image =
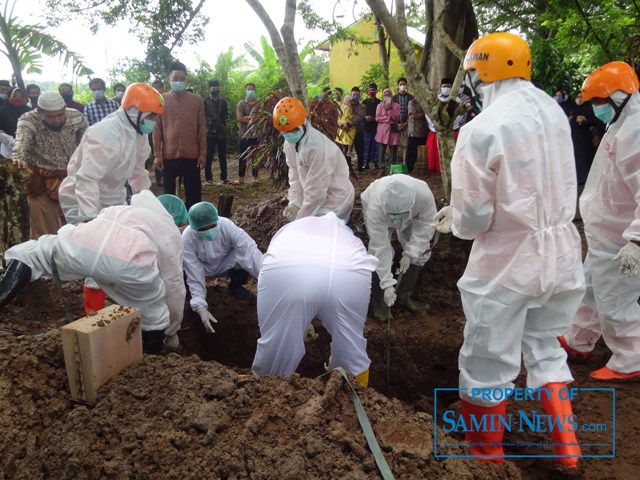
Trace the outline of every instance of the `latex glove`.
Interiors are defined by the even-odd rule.
[[[389,307],[393,306],[395,302],[397,297],[395,289],[393,286],[391,286],[384,289],[384,300],[385,304]]]
[[[214,323],[217,323],[217,321],[209,311],[205,307],[201,307],[196,311],[200,317],[205,329],[209,333],[215,333],[213,326]]]
[[[298,212],[301,208],[297,206],[292,204],[289,204],[283,211],[283,216],[290,222],[295,220]]]
[[[632,242],[629,242],[621,248],[613,260],[620,260],[620,274],[625,277],[630,277],[637,274],[640,264],[640,246]]]
[[[166,335],[164,340],[164,344],[168,350],[173,351],[171,352],[176,351],[180,344],[179,339],[177,334],[172,334],[174,335]]]
[[[319,336],[320,335],[316,333],[314,328],[312,324],[311,324],[306,328],[304,336],[304,341],[305,343],[309,343],[316,340]]]
[[[446,234],[451,233],[452,217],[452,206],[445,206],[434,216],[434,220],[438,223],[431,224],[431,227],[436,229],[438,232]]]
[[[400,261],[398,270],[397,271],[398,274],[402,274],[406,273],[409,268],[411,264],[411,257],[406,254],[403,253],[402,257]]]

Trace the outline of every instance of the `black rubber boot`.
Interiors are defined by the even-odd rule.
[[[429,304],[411,298],[417,284],[421,270],[420,266],[412,264],[402,277],[400,284],[397,287],[397,304],[403,306],[412,312],[415,313],[423,312],[429,308]]]
[[[31,268],[27,265],[15,259],[9,262],[0,280],[0,310],[6,306],[17,294],[22,288],[25,285],[31,281]]]
[[[254,300],[256,299],[255,295],[242,286],[247,283],[249,275],[245,270],[241,269],[234,269],[229,271],[230,282],[229,289],[230,294],[235,297],[242,300]]]
[[[372,277],[371,302],[372,312],[375,319],[383,321],[386,321],[392,318],[391,316],[390,309],[384,302],[384,295],[380,285],[380,280],[377,273],[373,272]]]
[[[152,354],[157,355],[161,354],[163,349],[164,343],[164,330],[141,331],[142,332],[143,352],[147,354]]]

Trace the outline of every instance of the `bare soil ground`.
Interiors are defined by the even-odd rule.
[[[314,323],[320,339],[307,345],[307,354],[293,379],[247,377],[259,334],[254,302],[239,302],[228,295],[224,279],[209,283],[208,303],[219,322],[214,336],[206,334],[197,317],[185,306],[185,320],[179,334],[183,348],[176,354],[148,356],[100,389],[98,404],[91,406],[70,401],[58,327],[65,325],[63,298],[78,318],[82,310],[82,289],[79,283],[64,284],[62,295],[49,279],[32,283],[0,316],[0,479],[283,479],[381,478],[357,421],[344,381],[337,374],[325,375],[323,365],[329,357],[329,336],[319,323]],[[635,446],[640,437],[638,384],[601,384],[588,379],[589,372],[604,365],[610,352],[601,344],[589,359],[572,367],[576,381],[572,386],[583,388],[615,387],[617,407],[616,458],[583,458],[579,471],[570,474],[557,468],[551,459],[515,459],[498,466],[469,459],[434,459],[433,450],[434,388],[457,388],[457,357],[465,322],[456,285],[465,265],[471,243],[443,235],[421,277],[418,295],[428,301],[432,308],[422,316],[394,309],[391,327],[369,318],[365,333],[372,362],[370,389],[356,388],[395,478],[414,479],[544,479],[553,478],[636,479],[640,462]],[[264,177],[256,185],[207,187],[202,197],[217,204],[219,194],[234,195],[233,220],[249,232],[263,251],[284,221],[281,217],[283,195]],[[573,403],[576,416],[592,421],[610,422],[612,408],[610,395],[582,395]],[[544,433],[509,433],[506,441],[545,441]],[[438,408],[459,409],[455,392],[437,395]],[[429,174],[426,179],[438,199],[442,198],[439,176]],[[354,181],[359,192],[375,178],[371,172]],[[439,430],[438,444],[461,442],[460,434],[449,437]],[[352,220],[360,233],[364,227],[357,204]],[[587,446],[582,453],[599,454],[598,446]],[[516,446],[505,449],[512,454],[528,453]],[[599,432],[602,442],[613,432]],[[524,386],[524,371],[516,385]]]

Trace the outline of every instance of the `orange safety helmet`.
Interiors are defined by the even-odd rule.
[[[122,100],[122,106],[125,110],[133,106],[143,113],[148,113],[152,112],[161,115],[164,111],[164,100],[161,94],[151,86],[138,82],[130,85],[126,90]]]
[[[637,91],[640,87],[640,83],[634,69],[627,63],[620,61],[614,61],[601,66],[590,74],[583,84],[582,89],[582,100],[587,101],[596,98],[606,98],[610,97],[612,93],[618,90],[631,94]]]
[[[307,117],[307,112],[303,104],[296,97],[284,97],[276,105],[273,112],[273,124],[276,129],[283,132],[289,132],[304,124]]]
[[[523,78],[530,81],[531,75],[531,53],[527,42],[518,35],[502,32],[497,32],[485,36],[473,42],[467,51],[464,61],[464,71],[475,69],[481,81],[486,83],[511,78]]]

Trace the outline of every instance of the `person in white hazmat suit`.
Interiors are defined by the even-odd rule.
[[[253,239],[242,229],[234,224],[229,218],[219,217],[216,207],[208,202],[198,202],[188,210],[189,225],[183,232],[182,236],[184,247],[184,270],[191,298],[190,303],[191,309],[198,314],[207,333],[215,333],[213,325],[218,322],[208,309],[206,283],[206,277],[222,278],[220,277],[230,277],[229,291],[234,297],[244,300],[251,300],[256,297],[243,286],[247,283],[249,275],[258,278],[263,256]]]
[[[428,305],[412,298],[422,268],[431,256],[430,242],[435,232],[432,226],[433,219],[437,211],[433,195],[426,182],[403,174],[396,174],[375,180],[361,195],[363,217],[369,238],[368,253],[378,258],[379,263],[373,278],[372,293],[372,308],[374,317],[386,321],[389,316],[389,308],[396,303],[405,307],[415,313],[426,310]],[[402,276],[402,282],[398,286],[393,274],[392,267],[395,253],[391,243],[391,237],[394,229],[403,250],[398,271]]]
[[[252,368],[254,374],[262,376],[292,376],[305,353],[304,340],[305,331],[315,317],[319,318],[331,337],[330,368],[341,367],[353,374],[364,387],[368,386],[370,360],[366,352],[366,340],[363,335],[370,294],[371,276],[379,261],[367,253],[363,244],[334,212],[318,217],[306,217],[285,225],[274,236],[264,257],[258,281],[258,296],[257,301],[260,335]]]
[[[283,216],[289,221],[309,216],[317,216],[332,212],[347,223],[353,207],[354,201],[354,188],[349,179],[349,168],[343,153],[335,143],[312,126],[307,119],[307,111],[301,102],[293,97],[285,97],[276,104],[273,113],[273,123],[275,128],[281,132],[285,140],[283,148],[286,158],[289,179],[288,204],[283,211]]]
[[[75,225],[96,218],[99,212],[106,207],[125,204],[127,196],[125,184],[127,180],[134,194],[150,188],[150,180],[144,164],[150,154],[148,136],[154,129],[157,117],[164,112],[164,101],[160,93],[148,85],[141,83],[134,83],[127,88],[119,109],[91,127],[85,133],[78,147],[71,157],[67,166],[67,176],[62,182],[59,189],[59,203],[67,222]],[[105,295],[90,278],[86,280],[84,289],[85,303],[85,311],[98,310],[104,306]]]
[[[180,234],[172,217],[150,191],[146,190],[132,196],[131,205],[116,206],[105,209],[93,220],[77,225],[67,224],[60,229],[57,235],[45,235],[12,247],[5,252],[5,257],[9,262],[0,283],[0,308],[4,307],[26,283],[51,274],[53,260],[62,281],[78,280],[90,276],[116,303],[129,307],[138,307],[141,311],[143,346],[145,353],[160,353],[165,339],[169,348],[177,348],[177,333],[183,317],[185,293],[182,265],[183,249]]]
[[[640,295],[640,201],[640,108],[639,80],[632,67],[624,62],[611,62],[595,70],[586,80],[582,89],[582,99],[592,101],[594,112],[608,127],[598,149],[580,201],[580,207],[588,245],[588,252],[584,263],[587,282],[587,293],[572,325],[560,340],[571,353],[585,355],[592,350],[601,335],[612,352],[612,356],[604,367],[591,373],[591,377],[600,380],[622,380],[640,376],[640,307],[637,300]]]
[[[527,387],[546,389],[541,399],[544,412],[558,423],[550,431],[557,461],[567,467],[576,467],[580,453],[575,433],[565,422],[565,415],[572,415],[571,402],[561,394],[573,379],[566,362],[566,354],[556,339],[570,324],[584,294],[584,276],[581,259],[581,241],[574,223],[577,188],[570,129],[564,113],[554,100],[530,83],[531,55],[527,43],[516,34],[494,33],[478,39],[468,49],[464,62],[466,81],[483,110],[475,119],[461,128],[452,161],[452,185],[451,204],[437,213],[438,230],[474,241],[466,269],[458,284],[466,320],[463,344],[459,356],[462,413],[466,424],[485,415],[504,415],[507,403],[500,395],[474,396],[472,392],[502,392],[513,387],[523,359],[527,372]],[[471,444],[471,453],[479,459],[499,463],[503,461],[502,428],[491,431],[467,431],[466,438]]]

